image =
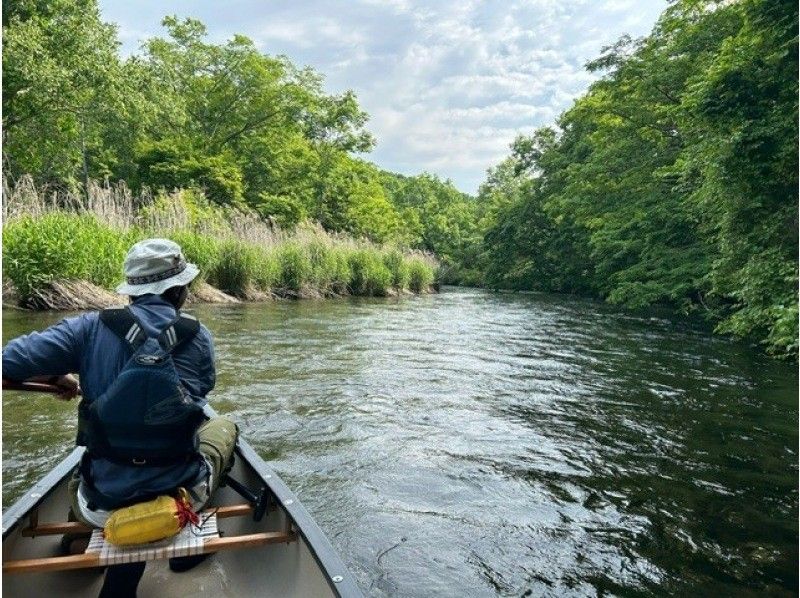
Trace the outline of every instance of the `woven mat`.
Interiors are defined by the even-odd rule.
[[[140,545],[122,547],[113,545],[105,540],[102,530],[94,530],[91,537],[86,553],[99,553],[100,566],[154,560],[182,556],[194,555],[203,553],[203,546],[206,539],[219,537],[216,514],[206,517],[201,528],[189,524],[177,535],[167,539],[152,543]]]

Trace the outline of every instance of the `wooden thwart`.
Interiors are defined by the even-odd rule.
[[[39,524],[32,520],[30,525],[20,531],[21,535],[27,537],[34,537],[48,535],[55,535],[69,533],[89,533],[94,529],[79,522],[69,522],[49,523]],[[219,507],[216,511],[217,518],[223,518],[247,515],[252,512],[253,506],[246,504],[232,505]],[[214,508],[201,512],[201,518],[206,515],[215,512]]]
[[[39,572],[100,567],[100,555],[96,553],[85,553],[77,555],[9,561],[3,564],[3,573],[8,574],[28,572]],[[255,547],[270,544],[287,543],[296,540],[296,533],[274,532],[262,532],[237,536],[212,538],[206,539],[203,545],[202,553],[213,553],[224,550]]]

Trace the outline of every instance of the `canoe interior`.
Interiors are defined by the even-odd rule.
[[[270,597],[318,597],[335,596],[325,573],[320,567],[302,536],[298,534],[297,540],[289,544],[279,544],[224,551],[216,554],[189,572],[172,574],[165,561],[149,561],[138,591],[139,598],[202,596],[227,597],[257,596]],[[3,575],[2,588],[4,595],[17,597],[68,596],[92,597],[98,595],[103,579],[102,569],[80,570]],[[60,536],[22,537],[20,532],[29,522],[25,519],[3,540],[3,561],[53,556],[57,556]],[[243,534],[286,530],[287,516],[282,508],[277,508],[256,524],[250,515],[220,519],[219,528],[226,537]],[[57,484],[38,507],[39,524],[66,521],[69,504],[66,476]],[[232,476],[252,489],[260,488],[263,483],[254,468],[238,454]],[[215,494],[211,506],[245,504],[245,500],[226,486]]]

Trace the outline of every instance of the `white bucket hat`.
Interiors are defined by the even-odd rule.
[[[198,275],[199,269],[195,264],[187,263],[178,244],[168,239],[148,239],[139,242],[132,246],[125,259],[123,269],[126,281],[116,288],[118,294],[137,296],[147,294],[161,294],[171,287],[187,285]]]

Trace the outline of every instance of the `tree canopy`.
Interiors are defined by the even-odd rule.
[[[148,40],[138,55],[121,59],[115,26],[101,22],[96,0],[20,0],[3,6],[3,156],[5,177],[32,175],[38,184],[81,190],[92,179],[124,180],[135,189],[196,188],[217,204],[251,210],[287,229],[311,218],[329,230],[425,250],[439,256],[443,282],[591,295],[632,308],[665,303],[682,312],[704,313],[723,331],[761,340],[772,353],[798,354],[797,260],[798,242],[798,72],[796,3],[763,0],[678,0],[667,7],[649,36],[636,40],[625,35],[586,67],[601,77],[553,124],[516,139],[507,158],[489,171],[475,198],[458,191],[451,182],[427,173],[409,177],[385,171],[364,159],[376,142],[366,127],[368,119],[352,91],[326,94],[322,75],[309,68],[298,68],[287,57],[263,55],[249,39],[238,34],[222,44],[209,43],[204,25],[195,19],[164,18],[165,35]]]
[[[450,183],[424,175],[425,190],[414,205],[405,204],[398,186],[384,185],[392,176],[358,156],[371,150],[376,141],[366,128],[368,118],[352,91],[329,95],[323,88],[323,77],[311,68],[298,68],[287,57],[263,55],[249,38],[237,34],[222,44],[208,43],[206,27],[195,19],[164,18],[165,35],[147,40],[140,53],[125,60],[119,57],[115,26],[101,22],[96,0],[60,0],[50,3],[31,1],[4,6],[4,175],[10,177],[32,174],[37,183],[79,190],[91,179],[123,180],[135,190],[148,186],[151,190],[198,187],[215,203],[251,209],[287,229],[306,219],[315,219],[329,230],[434,251],[450,241],[446,233],[465,217],[460,210],[437,216],[438,234],[421,226],[439,195],[465,199]]]
[[[700,310],[719,322],[719,330],[763,339],[772,352],[797,354],[798,113],[797,4],[752,0],[729,2],[682,0],[667,7],[650,36],[636,41],[625,36],[586,67],[606,74],[560,118],[556,125],[516,139],[507,163],[491,174],[478,200],[496,206],[496,216],[488,220],[482,246],[486,282],[489,286],[588,293],[634,308],[657,303],[671,304],[682,311]]]

